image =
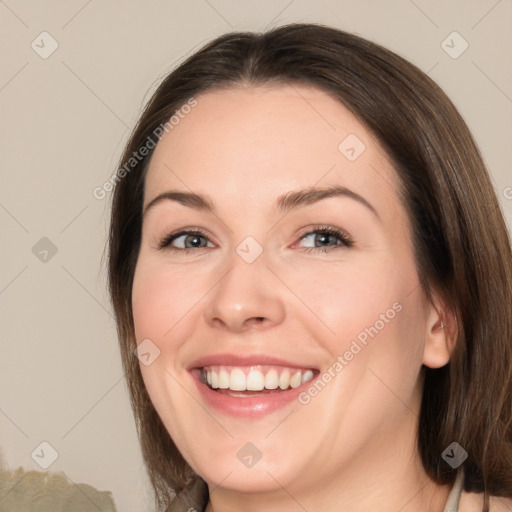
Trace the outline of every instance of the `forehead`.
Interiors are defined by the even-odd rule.
[[[397,202],[397,177],[385,153],[371,134],[342,103],[318,88],[300,85],[241,87],[210,91],[197,96],[195,107],[184,109],[177,122],[162,138],[155,149],[147,174],[145,188],[145,205],[154,197],[167,188],[186,190],[203,193],[222,203],[228,201],[234,205],[238,200],[246,209],[250,204],[260,208],[270,199],[294,189],[335,185],[346,186],[385,207]]]

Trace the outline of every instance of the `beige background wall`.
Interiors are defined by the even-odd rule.
[[[176,62],[208,40],[229,30],[258,30],[295,21],[321,22],[358,33],[386,46],[412,61],[439,83],[454,101],[472,130],[489,167],[508,222],[512,227],[512,0],[454,0],[450,1],[404,0],[246,1],[222,0],[162,1],[34,1],[0,0],[0,170],[1,174],[0,205],[1,255],[0,288],[1,328],[0,389],[0,445],[6,468],[45,471],[38,463],[52,462],[52,449],[39,443],[48,442],[59,454],[47,472],[62,472],[69,483],[85,482],[97,489],[111,491],[118,511],[152,510],[122,371],[101,261],[107,223],[108,199],[96,200],[92,189],[103,184],[115,169],[124,142],[153,86]],[[21,473],[0,490],[0,511],[3,497],[23,477]]]

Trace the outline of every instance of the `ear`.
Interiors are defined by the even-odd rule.
[[[456,315],[452,309],[447,306],[446,302],[442,300],[440,296],[434,295],[433,302],[429,302],[426,307],[425,340],[423,359],[423,364],[430,368],[441,368],[447,364],[455,347],[458,332]]]

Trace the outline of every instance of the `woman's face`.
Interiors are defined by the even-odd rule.
[[[142,375],[155,408],[185,459],[207,482],[247,493],[284,488],[297,493],[362,472],[370,466],[383,471],[397,460],[410,462],[414,452],[422,383],[419,375],[422,364],[441,366],[447,362],[435,309],[424,301],[414,262],[409,220],[401,204],[395,171],[375,140],[344,106],[319,89],[302,86],[232,88],[202,94],[157,145],[146,176],[144,205],[142,240],[133,285],[133,309],[137,344],[144,342],[140,350]]]

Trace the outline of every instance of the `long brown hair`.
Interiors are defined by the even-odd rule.
[[[178,451],[154,408],[142,380],[138,359],[133,354],[135,343],[131,291],[141,238],[144,180],[152,149],[143,157],[130,161],[158,132],[181,107],[204,91],[227,87],[290,83],[315,86],[337,98],[374,134],[394,164],[402,189],[404,206],[412,223],[415,260],[423,291],[430,299],[434,289],[443,295],[457,316],[458,338],[450,363],[437,371],[424,367],[425,379],[418,434],[418,447],[426,473],[439,484],[453,483],[456,473],[440,456],[454,440],[469,453],[464,465],[466,491],[484,492],[484,512],[488,510],[489,495],[512,497],[512,257],[510,240],[500,207],[478,148],[460,114],[442,90],[418,68],[392,52],[362,38],[324,25],[292,24],[263,33],[232,33],[218,37],[188,58],[165,78],[146,106],[120,160],[126,171],[115,174],[109,241],[109,289],[115,314],[122,358],[144,460],[154,490],[157,506],[167,507],[175,494],[197,477]]]

